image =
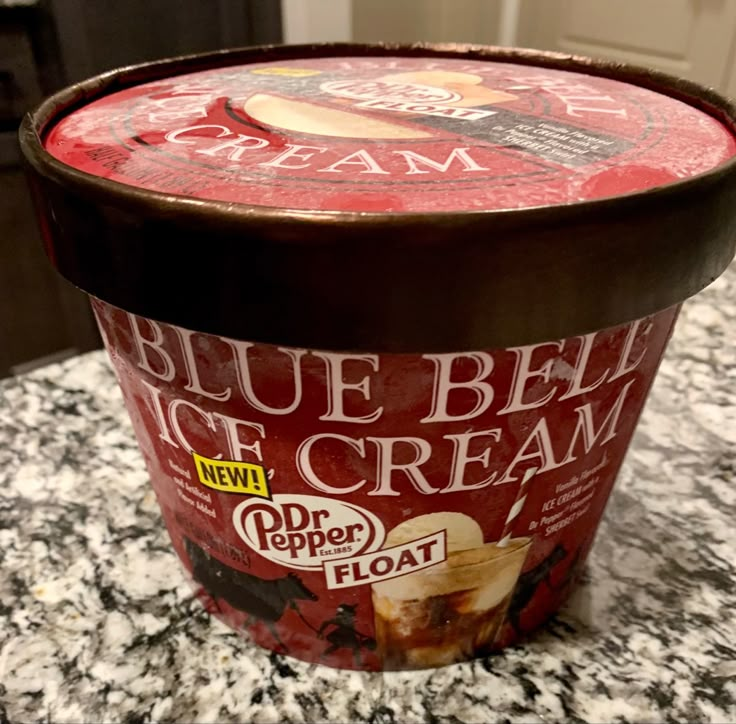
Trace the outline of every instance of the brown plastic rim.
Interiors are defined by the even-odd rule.
[[[204,332],[260,342],[332,350],[390,352],[444,352],[523,345],[584,334],[640,318],[679,303],[714,280],[733,258],[736,244],[736,158],[696,177],[635,193],[557,206],[451,213],[367,213],[277,209],[197,199],[151,191],[96,177],[63,164],[44,150],[44,134],[64,115],[102,96],[142,83],[192,72],[252,62],[320,57],[397,55],[499,61],[579,72],[624,81],[679,99],[715,117],[736,135],[736,106],[711,89],[644,68],[554,53],[467,45],[383,45],[323,44],[250,48],[177,58],[114,70],[60,91],[24,118],[20,138],[48,255],[61,274],[84,291],[135,314]]]

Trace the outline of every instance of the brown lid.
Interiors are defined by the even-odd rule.
[[[21,137],[50,258],[64,275],[87,292],[134,313],[199,330],[263,342],[330,349],[389,351],[444,351],[516,345],[566,337],[629,321],[678,303],[713,280],[732,259],[736,237],[734,108],[715,92],[654,72],[554,54],[472,47],[402,47],[327,45],[252,49],[170,60],[114,71],[69,88],[46,101],[24,120]]]

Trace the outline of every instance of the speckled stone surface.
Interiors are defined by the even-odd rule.
[[[92,353],[0,385],[0,722],[48,721],[307,722],[591,722],[736,721],[736,265],[726,275],[686,305],[591,555],[584,580],[560,615],[524,644],[490,659],[425,672],[378,674],[336,671],[260,651],[209,617],[196,600],[170,547],[105,354]]]

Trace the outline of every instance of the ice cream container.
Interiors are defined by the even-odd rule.
[[[206,609],[265,648],[333,666],[370,670],[433,667],[491,653],[528,635],[562,605],[581,570],[682,301],[712,281],[733,258],[736,227],[734,108],[713,91],[648,70],[553,54],[479,47],[323,45],[251,49],[182,58],[116,70],[59,92],[24,119],[21,140],[48,255],[60,273],[90,295],[172,542]]]

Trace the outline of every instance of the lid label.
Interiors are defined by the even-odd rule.
[[[398,212],[473,211],[557,204],[627,193],[697,175],[722,163],[736,152],[733,136],[717,119],[673,98],[619,81],[549,68],[522,68],[510,62],[414,57],[309,58],[214,69],[144,84],[103,97],[63,118],[48,134],[45,147],[62,161],[93,174],[153,190],[252,205],[299,209]],[[103,162],[103,154],[113,150],[121,162]]]

